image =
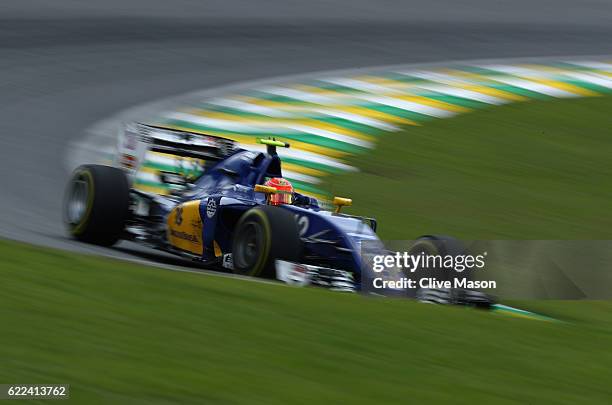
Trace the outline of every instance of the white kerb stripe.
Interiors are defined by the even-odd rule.
[[[267,87],[263,88],[257,89],[259,91],[282,96],[313,103],[322,104],[330,104],[338,101],[333,98],[324,96],[317,94],[300,90],[282,87]]]
[[[517,87],[526,89],[535,92],[548,95],[553,97],[564,98],[575,97],[579,97],[579,95],[563,90],[554,87],[531,81],[512,77],[494,77],[493,79],[497,81]]]
[[[387,131],[396,131],[400,129],[396,126],[383,121],[364,116],[358,114],[341,111],[334,110],[330,109],[313,109],[312,111],[316,113],[327,115],[366,125],[377,128]]]
[[[351,136],[340,134],[330,131],[305,125],[292,124],[288,124],[286,127],[293,130],[326,138],[367,148],[372,148],[373,146],[372,142],[367,141],[357,138]]]
[[[405,72],[395,72],[403,75],[411,77],[419,78],[424,80],[428,80],[434,82],[447,84],[456,83],[466,83],[471,82],[463,77],[456,76],[454,75],[435,72],[421,71],[407,71]]]
[[[612,79],[605,78],[604,76],[600,75],[586,73],[570,72],[564,74],[565,75],[579,80],[601,86],[603,87],[612,88]]]
[[[608,71],[612,71],[612,64],[603,62],[593,61],[565,61],[568,63],[593,69],[600,70]]]
[[[373,147],[372,143],[361,139],[305,125],[293,124],[273,121],[260,123],[254,122],[249,124],[245,124],[237,121],[214,119],[186,113],[174,113],[167,116],[172,119],[181,120],[225,130],[232,131],[254,133],[273,133],[278,134],[287,133],[288,128],[292,133],[299,132],[315,135],[343,142],[369,148]]]
[[[386,105],[401,109],[439,118],[451,117],[457,114],[451,111],[441,109],[422,104],[415,102],[403,100],[391,97],[381,96],[372,96],[364,95],[358,97],[358,98],[375,103]]]
[[[177,120],[189,122],[200,125],[207,126],[223,130],[253,133],[278,132],[279,126],[272,123],[261,123],[263,125],[247,124],[237,121],[209,118],[193,114],[183,113],[173,113],[165,115],[167,118]]]
[[[273,117],[286,117],[292,115],[284,111],[272,108],[262,106],[244,101],[228,99],[214,99],[212,100],[206,100],[207,103],[220,106],[257,114]]]
[[[399,90],[388,87],[360,80],[347,78],[332,78],[328,79],[321,79],[324,81],[334,84],[362,91],[376,94],[385,93],[398,93]]]
[[[453,96],[469,99],[489,104],[498,105],[507,103],[507,101],[500,98],[473,91],[445,85],[437,84],[430,85],[422,85],[416,86],[419,88]]]
[[[522,76],[539,77],[550,77],[550,72],[533,68],[529,68],[517,66],[503,65],[483,65],[479,67],[487,69],[496,71],[510,75]]]
[[[312,184],[318,184],[322,181],[319,178],[292,171],[284,169],[282,170],[283,174],[283,177]]]

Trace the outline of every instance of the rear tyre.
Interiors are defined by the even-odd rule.
[[[232,250],[234,272],[238,274],[263,277],[274,277],[275,271],[274,267],[276,259],[298,262],[301,256],[302,243],[300,239],[298,226],[294,214],[280,207],[270,206],[261,206],[249,210],[241,217],[235,229]]]
[[[114,244],[121,238],[129,212],[129,194],[130,188],[128,178],[122,170],[114,167],[99,165],[83,165],[76,169],[67,187],[64,204],[64,221],[71,236],[80,241],[106,246],[110,246]]]

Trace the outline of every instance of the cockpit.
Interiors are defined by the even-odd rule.
[[[233,185],[241,185],[247,187],[253,187],[254,185],[263,183],[265,178],[270,177],[282,177],[281,162],[277,154],[271,155],[260,152],[243,150],[238,152],[227,158],[218,162],[212,162],[210,167],[205,167],[205,173],[194,183],[197,189],[208,194],[222,190]]]

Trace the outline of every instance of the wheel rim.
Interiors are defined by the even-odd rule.
[[[234,255],[235,264],[238,268],[251,270],[258,261],[261,254],[263,235],[261,225],[255,222],[251,221],[244,224],[237,236],[238,238]]]
[[[73,182],[68,198],[67,211],[67,219],[70,224],[75,225],[79,224],[83,219],[87,211],[87,207],[89,194],[89,188],[87,182],[80,177]]]

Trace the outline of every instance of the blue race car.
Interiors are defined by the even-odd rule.
[[[206,266],[224,268],[243,275],[276,278],[287,282],[317,284],[341,290],[357,289],[362,267],[361,246],[363,240],[383,248],[376,234],[375,219],[348,215],[340,212],[341,207],[351,205],[351,199],[334,198],[335,212],[323,210],[316,199],[294,192],[289,182],[283,179],[282,166],[276,147],[290,147],[286,143],[271,139],[258,140],[267,147],[265,152],[240,149],[230,139],[140,124],[132,124],[126,128],[121,140],[117,166],[83,165],[76,169],[68,185],[64,207],[65,220],[69,233],[78,240],[109,246],[122,239],[129,240],[199,261]],[[144,155],[150,151],[164,153],[202,163],[197,169],[181,176],[170,173],[160,173],[164,181],[175,186],[175,192],[165,195],[142,191],[131,186],[131,177],[138,170]]]
[[[276,149],[290,147],[286,143],[272,139],[260,139],[259,143],[265,145],[265,152],[241,149],[231,139],[142,124],[129,124],[119,138],[116,166],[87,164],[76,168],[68,184],[64,206],[65,223],[70,234],[78,240],[110,247],[123,238],[194,260],[205,266],[249,276],[273,278],[292,284],[320,286],[339,291],[369,291],[371,277],[382,276],[372,272],[372,257],[390,253],[376,234],[376,219],[340,213],[341,208],[352,204],[350,198],[333,198],[334,211],[323,210],[316,199],[295,192],[289,181],[283,178],[281,161]],[[423,288],[410,290],[400,288],[373,292],[377,294],[408,296],[425,302],[459,304],[489,308],[493,302],[492,298],[480,292],[454,288],[450,289]],[[178,159],[184,169],[180,173],[160,171],[159,177],[173,191],[166,195],[144,191],[132,186],[132,180],[148,153],[161,153]],[[411,255],[462,255],[465,249],[455,240],[447,237],[425,236],[418,239],[410,248]],[[399,278],[399,272],[392,269],[386,276]]]

